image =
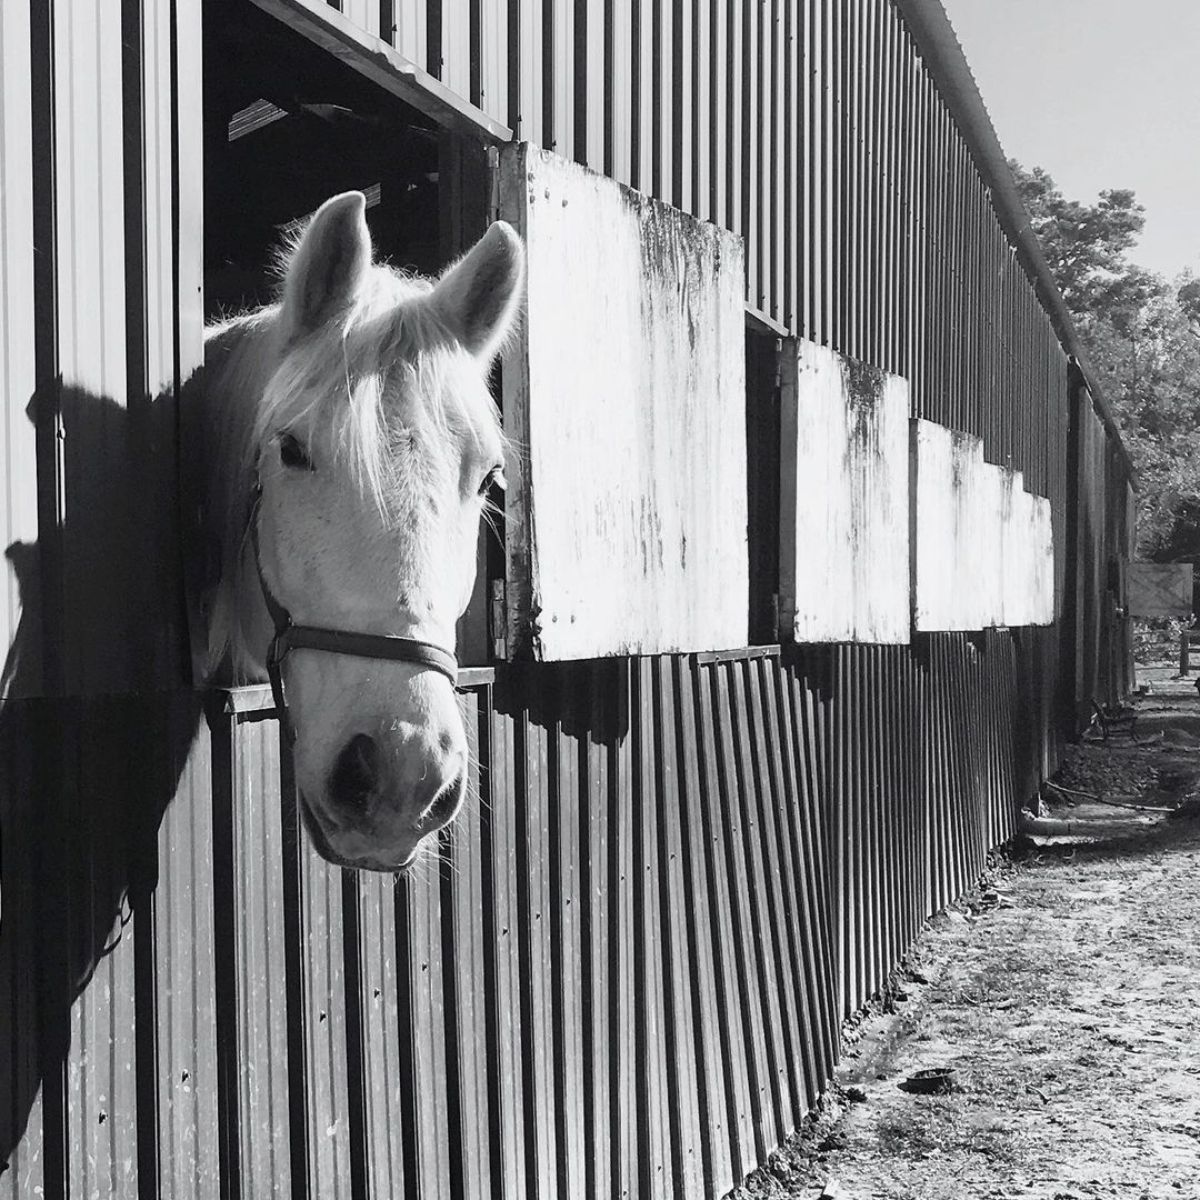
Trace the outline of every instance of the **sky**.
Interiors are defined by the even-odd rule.
[[[941,0],[961,42],[1006,155],[1047,170],[1068,198],[1093,203],[1101,189],[1130,188],[1146,209],[1143,237],[1128,257],[1141,266],[1173,278],[1187,266],[1200,274],[1200,0]]]

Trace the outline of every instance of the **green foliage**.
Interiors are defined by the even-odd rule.
[[[1103,191],[1094,205],[1066,199],[1045,170],[1027,171],[1014,161],[1012,167],[1034,229],[1082,339],[1101,388],[1114,413],[1139,476],[1139,553],[1157,560],[1200,559],[1200,281],[1185,274],[1172,283],[1129,262],[1126,256],[1144,225],[1144,211],[1129,189]]]

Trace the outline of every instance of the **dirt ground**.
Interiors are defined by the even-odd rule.
[[[842,1200],[933,1200],[1034,1197],[1046,1199],[1200,1197],[1200,731],[1200,700],[1191,681],[1172,682],[1167,668],[1147,673],[1152,694],[1138,701],[1138,745],[1125,736],[1075,748],[1055,780],[1066,788],[1044,812],[1054,836],[1027,838],[993,866],[972,896],[930,922],[882,1004],[846,1026],[847,1054],[824,1111],[735,1196],[815,1199],[827,1186]],[[952,1067],[951,1091],[915,1095],[901,1086],[918,1070]],[[1080,793],[1151,810],[1097,804]]]

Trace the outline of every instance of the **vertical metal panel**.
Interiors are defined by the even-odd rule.
[[[744,720],[739,720],[738,698],[727,670],[713,669],[711,683],[721,809],[724,816],[723,840],[724,866],[730,878],[729,902],[732,921],[734,971],[739,995],[751,1121],[754,1140],[755,1161],[761,1161],[779,1135],[772,1098],[773,1070],[770,1040],[775,1031],[768,1027],[767,998],[761,989],[765,969],[760,958],[766,949],[757,936],[753,891],[755,881],[752,875],[754,846],[749,814],[745,812],[746,791],[742,783],[745,771]]]
[[[486,818],[481,797],[480,764],[486,749],[486,732],[480,740],[490,707],[490,685],[466,693],[464,701],[470,760],[466,810],[446,836],[447,846],[441,872],[442,892],[451,891],[443,922],[442,953],[450,960],[453,986],[447,1016],[448,1053],[453,1056],[457,1084],[449,1096],[453,1116],[449,1128],[459,1138],[461,1166],[455,1164],[455,1146],[451,1146],[451,1191],[468,1196],[497,1194],[492,1183],[493,1148],[489,1075],[491,1051],[487,1035],[487,961],[491,952],[485,915],[491,904],[490,883],[484,828]]]
[[[612,1186],[619,1194],[635,1194],[639,1184],[640,1147],[636,1097],[642,1064],[638,1061],[635,1031],[636,998],[635,935],[637,916],[633,899],[635,828],[637,817],[633,806],[635,766],[630,733],[633,664],[627,662],[620,664],[618,710],[624,734],[616,746],[608,882],[611,897],[610,943],[610,1066],[614,1085],[610,1094],[612,1121]]]
[[[675,1194],[672,1147],[672,1114],[669,1107],[667,1037],[663,1019],[667,1016],[663,982],[664,952],[669,945],[661,903],[659,847],[659,815],[664,803],[660,777],[663,764],[656,751],[654,661],[643,657],[634,665],[631,712],[633,762],[634,810],[632,891],[634,908],[635,1047],[639,1067],[637,1078],[639,1194]]]
[[[816,235],[820,248],[821,269],[816,275],[819,285],[814,300],[814,319],[820,321],[819,332],[814,332],[814,339],[825,345],[834,345],[834,301],[837,272],[843,268],[835,257],[835,204],[838,199],[837,142],[835,135],[839,115],[836,96],[837,78],[835,23],[836,15],[835,4],[822,4],[821,8],[821,28],[818,48],[820,95],[820,136],[821,152],[820,175],[820,214]]]
[[[344,963],[341,941],[343,916],[340,871],[320,859],[308,839],[301,837],[299,858],[300,916],[302,935],[299,954],[303,965],[302,1002],[299,1014],[303,1029],[307,1089],[306,1104],[309,1185],[314,1196],[349,1196],[349,1123],[344,1038],[346,1024]]]
[[[828,1077],[835,1063],[838,1041],[832,915],[827,879],[828,848],[823,829],[821,805],[829,777],[825,755],[828,733],[825,721],[825,706],[817,701],[813,682],[797,663],[789,666],[777,682],[784,694],[784,706],[790,709],[784,741],[788,751],[786,763],[795,769],[797,788],[793,815],[798,877],[804,921],[803,961],[811,998],[814,1073],[818,1080]]]
[[[392,30],[381,29],[380,36],[387,40],[408,60],[423,66],[428,62],[428,7],[424,0],[392,0]]]
[[[397,970],[396,883],[390,876],[364,877],[359,887],[359,926],[362,973],[364,1127],[367,1154],[365,1172],[368,1196],[373,1197],[406,1196],[412,1188],[411,1147],[405,1140],[411,1129],[406,1124],[407,1084],[402,1070],[399,1049],[402,1041]]]
[[[521,0],[518,9],[517,42],[510,46],[510,62],[515,62],[517,70],[517,113],[510,113],[514,133],[519,139],[541,145],[553,138],[553,130],[544,128],[545,108],[543,102],[546,64],[545,59],[544,23],[547,9],[552,12],[554,0]]]
[[[781,319],[789,329],[799,328],[803,319],[800,296],[804,283],[798,244],[806,239],[802,193],[806,190],[805,161],[809,148],[803,140],[806,129],[807,88],[805,50],[806,29],[809,24],[807,6],[786,4],[781,5],[779,37],[779,82],[777,94],[776,141],[782,156],[776,198],[778,225],[776,247]]]
[[[676,1033],[680,1043],[690,1036],[694,1047],[683,1047],[681,1054],[695,1053],[689,1062],[694,1072],[695,1130],[703,1174],[704,1195],[723,1195],[735,1182],[731,1161],[730,1083],[732,1063],[722,1052],[720,1000],[721,980],[718,964],[716,894],[708,886],[704,868],[710,851],[705,833],[704,798],[707,779],[703,769],[696,692],[701,670],[690,660],[675,660],[674,693],[671,698],[679,749],[678,784],[680,847],[677,853],[681,870],[679,912],[687,928],[687,952],[693,967],[689,977],[676,974],[676,987],[682,989],[690,983],[691,1028]]]
[[[723,213],[719,223],[736,233],[745,234],[745,211],[743,197],[745,186],[746,157],[749,152],[745,119],[745,94],[746,78],[751,68],[747,58],[745,34],[747,13],[754,6],[743,6],[732,0],[723,0],[722,13],[724,28],[724,55],[719,61],[726,64],[722,110],[724,125],[723,157],[716,162],[723,165],[725,192]]]
[[[610,1192],[613,1166],[611,1100],[615,1085],[609,1054],[614,1034],[609,1020],[613,981],[610,973],[612,909],[607,884],[610,839],[616,834],[609,817],[615,806],[613,802],[619,700],[616,663],[594,677],[579,718],[589,729],[581,747],[580,766],[582,777],[579,794],[581,838],[584,848],[582,859],[581,967],[584,980],[583,1014],[584,1060],[584,1190],[586,1197],[603,1196]]]
[[[573,0],[552,0],[547,9],[550,28],[542,32],[550,63],[550,78],[543,84],[543,111],[549,111],[551,119],[542,144],[564,158],[575,159],[575,83],[575,10]]]
[[[479,57],[479,92],[477,103],[486,114],[510,127],[515,119],[510,115],[508,99],[509,59],[508,49],[509,9],[508,0],[478,0],[479,20],[479,37],[477,45],[470,47],[470,53]]]
[[[202,156],[179,150],[202,143],[199,3],[181,4],[174,16],[160,6],[129,2],[124,5],[125,160],[126,364],[134,493],[141,531],[138,555],[135,644],[138,648],[137,675],[140,687],[169,685],[188,677],[178,616],[177,397],[181,387],[202,362],[203,307]]]
[[[3,529],[6,547],[31,546],[37,536],[37,493],[34,425],[25,412],[36,387],[34,330],[29,316],[34,292],[33,126],[30,80],[31,54],[30,6],[9,3],[0,14],[0,381],[5,399],[4,419],[0,429],[0,444],[6,488]],[[25,587],[32,585],[33,564],[14,555],[9,560],[7,581],[0,599],[0,626],[6,647],[14,646],[22,612],[21,580],[16,567],[23,563],[27,572]],[[42,684],[32,637],[27,636],[21,683],[25,695],[40,693]],[[2,691],[11,697],[18,680],[7,670]]]
[[[75,866],[67,884],[70,904],[66,935],[71,944],[87,947],[98,934],[103,952],[84,953],[95,963],[79,995],[70,1006],[69,1030],[70,1046],[65,1065],[67,1168],[67,1194],[86,1195],[135,1191],[137,1184],[134,1011],[133,938],[122,936],[129,914],[123,903],[113,912],[104,902],[120,896],[119,854],[113,854],[113,831],[104,827],[111,814],[104,805],[70,804],[69,822],[64,866]],[[71,704],[68,719],[73,737],[65,747],[67,777],[94,778],[108,766],[103,744],[118,715],[111,708],[86,714],[80,704]],[[68,784],[67,795],[78,793]]]
[[[490,977],[489,1015],[494,1033],[491,1038],[493,1063],[490,1088],[493,1117],[493,1173],[506,1197],[528,1195],[530,1188],[525,1151],[526,1126],[531,1117],[524,1102],[531,1086],[522,1054],[522,963],[519,951],[519,879],[511,865],[519,861],[517,813],[511,799],[516,795],[518,745],[516,735],[518,715],[508,703],[492,709],[487,793],[493,890],[495,951]]]
[[[813,945],[816,931],[806,892],[806,876],[813,868],[812,860],[802,852],[797,830],[804,808],[799,779],[800,767],[795,754],[786,677],[769,662],[758,663],[758,688],[765,715],[765,764],[772,775],[773,809],[780,864],[779,884],[783,892],[783,924],[786,949],[781,971],[788,974],[791,993],[788,1011],[792,1044],[788,1065],[793,1072],[793,1110],[789,1115],[789,1123],[799,1120],[823,1089],[820,1005],[816,1000]]]
[[[441,69],[438,78],[460,96],[474,103],[478,102],[471,94],[472,33],[471,13],[472,0],[441,0],[440,8],[441,20]],[[367,25],[368,32],[376,32]]]
[[[219,1179],[216,1054],[216,1007],[214,960],[211,771],[208,741],[199,738],[183,766],[175,801],[168,807],[158,831],[157,877],[170,883],[159,888],[154,901],[155,986],[158,1005],[156,1024],[158,1095],[158,1147],[160,1191],[180,1196],[209,1197],[217,1195]],[[172,706],[186,714],[191,697]],[[161,738],[163,727],[156,722],[148,726]]]
[[[461,1153],[450,1127],[448,1053],[446,1038],[446,977],[454,968],[442,955],[442,899],[436,860],[430,857],[417,871],[404,876],[397,888],[397,972],[401,1014],[407,1016],[407,1030],[402,1029],[401,1060],[409,1152],[415,1165],[410,1184],[422,1196],[447,1199],[450,1195],[450,1159]]]
[[[229,1110],[229,1137],[237,1139],[236,1169],[242,1195],[249,1197],[272,1187],[287,1191],[291,1186],[287,1092],[287,992],[282,878],[284,858],[276,725],[272,722],[244,720],[237,723],[227,714],[217,727],[213,759],[215,853],[229,855],[218,876],[230,890],[227,902],[217,904],[218,944],[229,965],[222,971],[221,1034],[222,1054],[231,1056],[223,1077],[237,1104]]]
[[[762,3],[741,5],[741,55],[742,70],[740,104],[740,210],[737,228],[744,240],[746,253],[746,297],[753,307],[763,309],[763,230],[761,220],[761,200],[765,183],[764,174],[762,124],[764,113],[762,102],[763,62],[762,45]]]
[[[577,82],[574,98],[576,109],[576,125],[583,133],[582,146],[576,143],[575,158],[595,171],[606,173],[605,149],[608,132],[606,97],[612,81],[612,67],[607,57],[611,45],[607,27],[611,5],[608,0],[582,0],[581,15],[586,24],[583,30],[577,29],[577,46],[581,44],[585,75],[582,89]]]
[[[606,130],[605,173],[620,182],[635,186],[633,160],[634,35],[634,10],[641,0],[610,0],[606,28],[611,45],[610,74],[606,83],[611,100],[611,112],[607,117]]]
[[[629,102],[629,119],[631,123],[630,182],[633,187],[647,195],[655,196],[656,170],[655,151],[661,132],[656,125],[658,66],[655,55],[656,19],[662,0],[631,0],[633,20],[631,28],[632,72],[632,90]]]
[[[579,725],[575,724],[577,699],[587,697],[589,690],[585,672],[566,666],[556,672],[557,700],[552,720],[548,722],[551,796],[549,816],[550,872],[550,926],[554,1020],[553,1045],[555,1066],[553,1099],[558,1146],[556,1187],[559,1194],[577,1194],[582,1190],[585,1173],[583,1059],[583,953],[581,924],[584,901],[581,884],[586,843],[581,837]]]
[[[801,1022],[805,1014],[803,993],[794,971],[800,951],[793,924],[795,905],[792,890],[795,873],[785,832],[779,820],[791,799],[784,794],[779,749],[779,724],[773,702],[776,662],[760,658],[746,663],[749,724],[753,734],[751,757],[753,789],[757,796],[759,825],[764,853],[764,904],[770,935],[775,992],[778,998],[779,1056],[776,1063],[780,1125],[785,1129],[796,1128],[808,1110],[801,1078],[804,1057]]]
[[[672,66],[670,100],[671,122],[663,127],[669,130],[669,141],[672,151],[671,171],[666,196],[674,206],[689,212],[695,212],[693,185],[693,155],[694,127],[698,114],[695,102],[696,32],[692,0],[685,0],[674,6],[670,50]]]
[[[40,705],[28,702],[0,707],[0,748],[3,752],[0,780],[0,820],[5,834],[0,849],[0,878],[3,882],[3,920],[0,924],[0,1015],[9,1034],[0,1043],[0,1158],[8,1167],[0,1176],[0,1195],[6,1200],[23,1200],[27,1196],[47,1194],[40,1076],[41,1050],[38,974],[40,911],[44,905],[36,872],[29,872],[27,864],[36,863],[39,855],[38,833],[42,814],[35,812],[30,802],[38,787],[36,756],[39,718],[45,719]]]
[[[690,184],[690,211],[703,219],[711,219],[713,205],[712,188],[712,156],[715,133],[713,117],[713,97],[714,67],[712,43],[714,28],[712,12],[713,0],[692,0],[690,34],[691,61],[689,66],[691,86],[691,137],[689,153],[691,171]]]
[[[728,855],[728,831],[733,819],[724,767],[726,752],[716,700],[718,673],[707,669],[697,672],[695,684],[699,750],[701,757],[701,806],[705,847],[704,864],[706,891],[715,910],[711,936],[720,1041],[724,1067],[725,1119],[733,1178],[741,1178],[756,1160],[757,1087],[752,1064],[751,1014],[746,1010],[736,908],[738,887]]]
[[[747,905],[752,935],[758,948],[756,998],[763,1025],[762,1093],[764,1106],[763,1137],[768,1147],[788,1130],[786,1091],[788,1082],[786,1072],[787,1051],[783,1015],[785,999],[779,976],[778,946],[772,930],[774,912],[768,888],[772,872],[770,826],[764,821],[761,808],[765,789],[755,770],[756,721],[749,700],[748,663],[742,662],[727,668],[734,721],[738,793],[737,799],[745,841],[745,867],[748,886]]]
[[[121,611],[118,603],[135,563],[109,560],[127,549],[97,522],[121,522],[126,498],[112,481],[124,478],[129,468],[125,355],[125,304],[123,216],[122,25],[120,9],[56,0],[54,7],[56,282],[61,391],[57,398],[59,418],[65,425],[56,532],[61,539],[66,629],[64,683],[74,693],[105,691],[130,685],[130,638],[88,636],[101,623],[123,631],[132,628],[131,613]],[[111,599],[97,595],[96,577],[112,580]],[[115,475],[97,478],[96,462],[103,462]]]
[[[685,785],[684,766],[687,756],[675,700],[680,695],[679,674],[686,666],[680,659],[659,659],[655,668],[656,701],[655,734],[660,764],[659,851],[660,907],[664,920],[665,945],[664,970],[664,1018],[673,1176],[678,1194],[702,1195],[705,1175],[705,1088],[700,1076],[698,1049],[699,1017],[694,1005],[692,982],[695,977],[694,930],[688,930],[687,917],[691,894],[686,858],[682,789]]]
[[[730,113],[732,72],[724,67],[731,56],[729,7],[731,0],[709,0],[709,42],[712,68],[709,75],[710,119],[709,153],[707,157],[709,184],[709,196],[706,217],[716,223],[728,226],[731,220],[728,181],[731,160]]]
[[[547,747],[548,734],[541,711],[524,712],[517,727],[521,757],[518,761],[518,826],[522,833],[518,845],[519,936],[522,959],[522,1047],[526,1076],[526,1151],[529,1170],[539,1193],[550,1194],[555,1186],[558,1147],[554,1103],[554,1068],[550,878],[551,874],[550,811],[552,800]]]

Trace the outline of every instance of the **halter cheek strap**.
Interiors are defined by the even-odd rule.
[[[453,653],[433,643],[396,635],[372,634],[295,624],[288,611],[271,591],[262,569],[256,513],[251,519],[251,534],[260,586],[275,632],[268,650],[266,665],[276,710],[289,743],[295,742],[295,731],[288,714],[281,672],[283,661],[292,650],[304,648],[342,655],[387,661],[404,662],[440,673],[453,684],[457,684],[458,664]]]

